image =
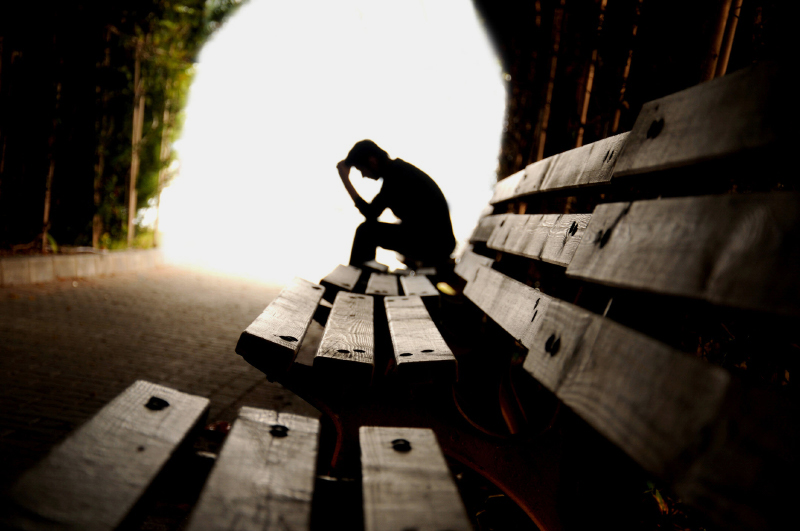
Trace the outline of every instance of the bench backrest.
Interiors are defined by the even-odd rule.
[[[760,411],[745,406],[763,391],[744,385],[730,371],[696,356],[708,342],[737,341],[725,324],[735,323],[741,338],[768,331],[786,339],[783,327],[800,316],[800,198],[784,175],[754,173],[761,165],[776,168],[789,157],[781,150],[787,141],[776,106],[781,74],[773,65],[759,65],[646,104],[632,131],[542,160],[496,184],[492,214],[481,218],[455,271],[466,281],[465,295],[528,351],[523,368],[589,424],[649,472],[672,483],[679,495],[721,522],[761,528],[774,524],[781,503],[763,496],[764,491],[782,501],[782,479],[795,461],[787,430],[789,409],[781,406],[779,382],[758,404],[770,404]],[[771,356],[751,341],[739,340],[736,348],[755,349],[746,356]],[[703,328],[716,324],[714,338]],[[782,359],[782,351],[765,364]],[[736,193],[739,188],[762,193]],[[787,351],[794,338],[781,346]]]

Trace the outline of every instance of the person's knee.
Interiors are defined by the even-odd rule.
[[[369,233],[374,233],[377,227],[377,223],[373,220],[368,220],[363,222],[357,227],[355,231],[356,235],[363,235]]]

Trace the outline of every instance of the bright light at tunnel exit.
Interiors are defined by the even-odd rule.
[[[176,144],[181,172],[163,193],[160,225],[167,260],[280,283],[296,275],[315,282],[348,258],[354,230],[362,219],[339,180],[335,167],[355,142],[369,137],[389,153],[419,167],[437,182],[448,200],[456,237],[464,244],[491,194],[496,170],[505,99],[500,66],[470,2],[464,0],[403,2],[367,0],[278,2],[269,0],[249,0],[202,50],[189,98],[182,138]],[[370,200],[381,184],[360,177],[354,168],[350,176],[363,198]],[[378,259],[392,266],[393,252],[380,252]]]

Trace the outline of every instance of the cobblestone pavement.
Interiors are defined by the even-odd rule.
[[[45,284],[0,288],[0,468],[0,490],[4,490],[25,470],[46,454],[49,449],[137,379],[144,379],[211,399],[209,421],[232,421],[242,405],[287,410],[314,415],[316,410],[279,385],[267,382],[264,376],[233,352],[239,334],[280,291],[280,286],[218,276],[193,270],[167,266],[153,270],[78,281],[58,281]]]

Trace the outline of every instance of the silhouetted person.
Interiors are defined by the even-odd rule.
[[[398,158],[392,160],[387,153],[370,140],[364,140],[355,144],[345,159],[336,165],[344,185],[356,206],[367,220],[356,229],[349,264],[359,266],[366,261],[374,260],[377,246],[403,254],[403,261],[410,266],[441,266],[447,264],[455,246],[455,242],[447,203],[441,190],[429,176],[414,166]],[[351,167],[357,168],[364,177],[373,179],[384,178],[381,190],[369,204],[359,196],[348,177]],[[398,224],[377,222],[377,219],[387,207],[402,221]]]

